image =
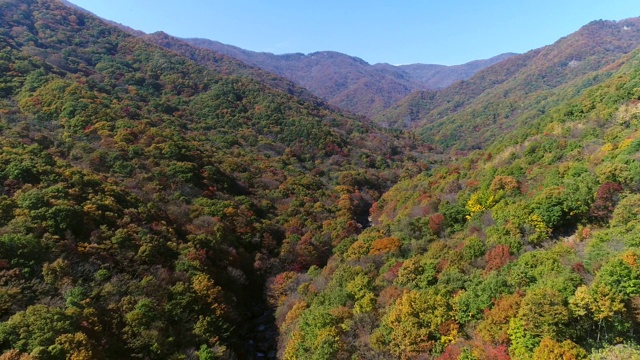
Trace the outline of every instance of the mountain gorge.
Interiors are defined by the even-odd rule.
[[[0,359],[436,359],[441,360],[640,359],[640,47],[640,19],[594,22],[549,46],[506,58],[447,88],[415,92],[386,111],[382,104],[369,114],[377,123],[342,109],[302,84],[191,41],[184,41],[164,33],[144,34],[121,27],[57,0],[0,0]],[[289,56],[338,76],[340,68],[376,70],[381,82],[427,75],[413,66],[372,65],[336,52]]]
[[[313,53],[306,55],[298,53],[294,54],[276,55],[269,53],[251,51],[205,39],[183,39],[187,42],[195,46],[216,51],[291,80],[333,105],[360,115],[372,117],[386,109],[414,91],[444,88],[460,80],[465,80],[481,69],[511,57],[516,54],[504,54],[485,60],[478,60],[466,64],[453,66],[419,64],[394,66],[389,64],[370,64],[361,59],[336,52],[327,51]]]

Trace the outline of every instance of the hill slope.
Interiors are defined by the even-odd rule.
[[[552,95],[561,100],[536,117],[514,114],[512,121],[521,125],[489,143],[484,150],[457,153],[457,160],[398,183],[371,208],[372,227],[365,230],[349,247],[341,247],[324,268],[304,274],[289,274],[271,288],[290,294],[280,301],[277,316],[281,337],[280,354],[285,358],[303,357],[400,359],[589,359],[636,358],[640,356],[637,333],[640,329],[640,241],[640,108],[640,49],[620,58],[615,67],[591,75],[597,85],[582,84],[581,91],[561,94],[565,89],[558,87]],[[504,104],[518,100],[507,95]]]
[[[307,55],[299,54],[276,55],[269,53],[259,53],[205,39],[183,39],[192,45],[222,53],[240,60],[248,64],[282,76],[308,89],[317,96],[336,106],[354,113],[372,117],[414,91],[421,89],[436,89],[443,88],[459,80],[466,79],[479,70],[508,58],[515,54],[504,54],[485,60],[474,61],[463,65],[451,66],[418,64],[397,66],[386,64],[371,65],[361,59],[340,53],[328,51],[312,53]]]
[[[574,93],[596,81],[603,81],[606,77],[590,78],[592,72],[606,68],[640,45],[640,19],[634,18],[617,22],[609,21],[595,21],[585,26],[575,33],[559,40],[552,45],[510,58],[500,63],[480,71],[467,81],[463,81],[441,91],[415,92],[375,119],[386,126],[420,128],[420,132],[428,141],[447,146],[455,145],[460,148],[471,148],[488,144],[503,132],[521,125],[511,121],[515,116],[527,112],[539,114],[545,112],[545,104],[556,103],[561,99],[548,100],[559,87],[571,87]]]
[[[158,32],[151,34],[134,34],[149,42],[173,51],[183,56],[224,75],[231,76],[239,76],[248,78],[268,85],[276,90],[282,91],[310,102],[313,102],[320,106],[328,107],[328,104],[323,104],[322,100],[307,90],[284,78],[256,67],[250,66],[241,61],[229,56],[210,50],[204,49],[189,45],[188,43],[163,32]]]
[[[262,291],[266,277],[283,270],[304,270],[312,265],[323,265],[334,246],[359,233],[369,205],[400,176],[410,176],[425,169],[414,143],[396,132],[382,131],[367,122],[336,112],[309,94],[310,101],[288,94],[303,91],[280,79],[270,79],[269,85],[256,80],[265,74],[232,60],[194,51],[194,60],[130,35],[97,18],[53,0],[1,0],[0,5],[0,227],[0,351],[12,357],[144,359],[235,357],[250,358],[273,351],[275,335]],[[417,164],[402,168],[409,158]]]

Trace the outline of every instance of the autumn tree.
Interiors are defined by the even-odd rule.
[[[412,290],[403,294],[388,311],[382,321],[381,327],[375,331],[372,345],[380,350],[385,350],[397,357],[404,359],[412,358],[417,354],[429,352],[439,340],[438,328],[450,319],[447,299],[432,288],[425,291],[418,291]]]

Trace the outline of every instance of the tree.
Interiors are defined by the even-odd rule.
[[[517,359],[531,359],[533,351],[539,344],[539,339],[528,332],[526,330],[522,321],[516,317],[510,319],[509,324],[508,333],[511,344],[509,348],[509,352],[512,358]]]
[[[73,319],[69,316],[61,309],[38,304],[29,307],[24,311],[19,312],[12,316],[5,322],[0,325],[0,342],[8,344],[12,348],[25,353],[30,353],[37,351],[44,355],[48,354],[52,355],[49,349],[56,344],[56,339],[65,334],[74,334],[76,329],[73,324]]]
[[[482,277],[479,273],[467,283],[467,289],[456,294],[452,301],[454,305],[456,318],[461,324],[465,324],[473,320],[479,320],[482,316],[485,310],[490,307],[493,301],[502,295],[512,291],[503,275],[497,272],[491,272],[486,277]]]
[[[640,194],[630,194],[619,201],[613,213],[611,223],[612,226],[625,226],[632,222],[637,221],[638,217],[640,214]]]
[[[415,256],[403,262],[402,265],[398,271],[398,275],[394,283],[400,286],[416,290],[421,289],[426,289],[435,284],[437,280],[436,278],[437,272],[436,267],[437,263],[434,261],[429,259],[424,256]]]
[[[507,195],[512,195],[516,194],[520,192],[520,184],[518,180],[511,176],[497,176],[492,180],[489,190],[495,193],[499,191],[504,191]]]
[[[486,341],[490,341],[494,343],[507,343],[509,340],[508,332],[510,320],[516,317],[522,303],[523,295],[517,291],[516,293],[502,296],[498,299],[494,301],[494,306],[490,309],[485,309],[483,320],[478,325],[477,330],[480,336]]]
[[[533,360],[578,360],[587,359],[587,355],[586,351],[571,341],[570,340],[566,340],[561,343],[546,337],[541,340],[540,344],[533,353]]]
[[[396,237],[385,237],[387,238],[377,239],[371,244],[371,248],[369,254],[372,255],[391,253],[398,251],[402,244],[400,239]]]
[[[355,299],[354,308],[353,310],[354,314],[359,314],[369,312],[375,308],[376,298],[372,291],[373,289],[370,278],[363,274],[358,274],[354,279],[347,284],[346,289]]]
[[[509,245],[503,245],[501,244],[487,251],[485,255],[485,260],[486,264],[485,269],[485,273],[495,270],[499,269],[508,263],[511,259],[510,253],[510,249]]]
[[[537,287],[528,291],[522,301],[521,307],[518,312],[518,319],[520,319],[525,330],[530,334],[537,336],[544,337],[557,338],[563,336],[564,332],[564,326],[569,319],[569,313],[568,309],[565,305],[565,300],[559,292],[553,289],[542,287]]]
[[[404,359],[410,358],[420,353],[425,353],[432,349],[436,342],[440,340],[439,327],[450,319],[450,312],[447,299],[444,295],[439,293],[431,287],[429,290],[423,291],[410,290],[402,295],[389,310],[383,320],[380,328],[376,330],[372,345],[380,350],[386,349],[395,356]]]
[[[600,222],[604,222],[608,220],[613,212],[618,201],[618,195],[624,190],[620,184],[611,182],[605,182],[598,188],[595,199],[590,210],[590,215]]]

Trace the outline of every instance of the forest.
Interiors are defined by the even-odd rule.
[[[479,360],[532,359],[640,359],[640,48],[640,39],[615,30],[624,24],[594,22],[554,47],[509,58],[439,92],[413,94],[374,121],[338,109],[290,81],[162,33],[139,36],[56,0],[0,0],[0,359],[398,359]],[[584,57],[583,67],[554,72],[544,56],[561,52]],[[397,128],[409,111],[414,116],[412,129]],[[603,50],[590,43],[618,44]]]

